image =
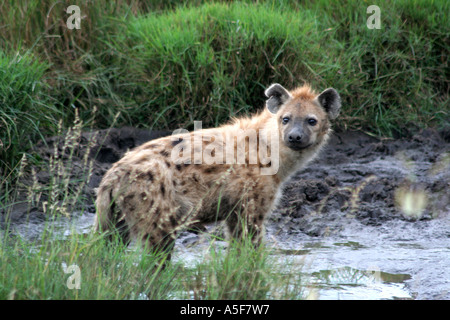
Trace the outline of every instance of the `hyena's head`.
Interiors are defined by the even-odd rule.
[[[335,119],[338,115],[341,107],[340,97],[336,90],[332,88],[327,89],[318,95],[307,86],[300,87],[290,92],[279,84],[273,84],[264,92],[268,98],[266,105],[269,111],[277,117],[280,138],[286,146],[294,150],[299,151],[312,146],[320,145],[323,140],[327,135],[330,129],[330,124],[329,120]]]

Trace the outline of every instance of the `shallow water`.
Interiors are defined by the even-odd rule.
[[[313,237],[300,233],[287,235],[269,226],[266,237],[266,245],[273,247],[273,255],[288,272],[297,271],[303,273],[307,290],[302,297],[316,299],[368,299],[372,300],[389,299],[450,299],[450,224],[448,218],[439,218],[434,220],[410,222],[404,221],[390,221],[381,226],[375,227],[363,225],[354,219],[349,219],[345,228],[338,235],[325,237]],[[85,214],[71,219],[60,219],[54,222],[35,224],[20,224],[15,226],[15,232],[29,239],[35,239],[41,236],[45,229],[53,228],[53,238],[63,239],[69,236],[71,232],[84,233],[90,232],[93,222],[94,214]],[[194,266],[197,261],[201,261],[210,251],[208,236],[201,237],[185,232],[177,241],[176,248],[173,256],[175,261],[181,261],[187,266]],[[226,247],[226,242],[217,242],[216,247],[222,248]]]
[[[288,254],[286,261],[286,265],[296,265],[295,259],[299,259],[303,265],[301,272],[307,277],[308,289],[306,293],[306,297],[315,299],[326,300],[354,300],[407,299],[413,299],[413,296],[406,286],[405,281],[411,279],[411,275],[399,273],[388,273],[383,271],[377,266],[370,266],[365,269],[359,269],[347,265],[338,263],[333,265],[326,255],[333,254],[338,250],[342,250],[348,255],[347,250],[343,250],[340,242],[338,248],[332,244],[324,246],[317,246],[305,256],[298,255],[292,256]],[[350,249],[354,243],[349,245]]]
[[[306,286],[305,292],[299,293],[299,298],[327,300],[349,300],[353,299],[364,300],[397,299],[414,299],[414,296],[404,283],[412,278],[410,274],[390,273],[380,270],[378,266],[373,266],[361,269],[350,266],[361,264],[348,261],[336,262],[330,255],[335,258],[341,255],[348,256],[348,250],[355,250],[347,247],[330,243],[318,242],[303,244],[310,249],[281,249],[275,248],[272,257],[279,261],[280,270],[289,273],[297,272],[302,274],[302,284]],[[188,248],[177,248],[175,261],[182,261],[189,266],[193,266],[209,252],[210,248],[205,244],[201,244]],[[359,253],[353,252],[353,259],[357,259]]]
[[[91,213],[80,214],[75,212],[71,218],[61,217],[52,221],[45,221],[28,223],[26,222],[13,224],[10,228],[12,232],[21,236],[25,239],[33,241],[33,240],[40,239],[46,232],[50,234],[53,239],[64,239],[70,236],[74,232],[80,234],[86,234],[91,232],[94,221],[95,214]]]
[[[307,236],[303,234],[276,239],[276,246],[286,257],[287,261],[299,260],[303,262],[302,272],[310,275],[312,286],[316,285],[316,297],[320,299],[450,299],[450,226],[448,218],[439,218],[434,220],[410,222],[404,221],[390,221],[379,227],[363,226],[353,219],[349,219],[348,224],[338,236],[317,238]],[[301,254],[296,254],[297,249]]]

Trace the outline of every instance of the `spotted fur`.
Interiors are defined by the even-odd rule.
[[[221,127],[183,133],[150,141],[130,151],[106,173],[99,187],[97,201],[97,213],[95,227],[97,231],[117,231],[125,242],[135,239],[144,243],[152,250],[163,250],[170,253],[176,238],[181,230],[202,224],[225,220],[230,236],[238,239],[250,234],[256,246],[263,238],[264,222],[280,195],[281,186],[294,172],[303,167],[315,157],[330,135],[330,120],[338,115],[340,107],[340,97],[334,89],[327,89],[319,95],[307,85],[288,92],[280,84],[274,84],[265,91],[267,97],[266,108],[252,117],[238,118]],[[279,145],[278,170],[273,174],[261,174],[261,170],[273,166],[273,160],[264,162],[259,153],[259,149],[267,146],[262,135],[256,135],[256,150],[251,150],[250,142],[253,137],[233,136],[236,132],[248,129],[276,132]],[[223,163],[199,163],[192,155],[199,151],[220,157],[218,150],[210,147],[214,143],[223,144],[229,137],[234,144],[222,154]],[[243,139],[247,142],[241,151],[245,163],[238,164],[238,142]],[[174,147],[183,150],[182,156],[173,160]],[[195,145],[196,134],[201,136],[200,144]],[[191,141],[190,153],[183,149]],[[249,154],[253,152],[258,155],[252,160]]]

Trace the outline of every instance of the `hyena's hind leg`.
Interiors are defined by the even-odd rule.
[[[143,235],[141,238],[141,242],[142,246],[146,252],[150,254],[155,256],[155,258],[164,262],[164,264],[168,263],[171,259],[171,257],[175,244],[176,236],[176,232],[168,233],[163,230],[157,228],[152,231]]]
[[[122,219],[117,221],[118,220],[110,221],[111,225],[108,231],[107,232],[106,237],[109,242],[112,243],[117,239],[124,245],[127,246],[131,243],[130,229],[125,219]]]
[[[131,241],[130,229],[126,219],[126,216],[122,214],[113,191],[112,187],[107,185],[102,188],[97,197],[96,205],[97,209],[97,213],[95,217],[94,226],[94,232],[98,232],[105,233],[105,237],[109,242],[113,242],[117,239],[125,245],[128,245]]]
[[[264,221],[265,213],[261,210],[244,210],[244,212],[239,212],[235,211],[231,213],[226,220],[228,231],[228,235],[230,238],[230,240],[234,239],[241,242],[250,239],[253,246],[257,248],[262,245],[262,240],[264,236]]]
[[[176,213],[171,211],[169,207],[152,207],[149,213],[150,219],[144,223],[142,220],[136,223],[132,233],[136,235],[137,240],[145,251],[147,253],[155,256],[156,259],[162,261],[166,264],[171,260],[171,256],[174,248],[179,229],[180,222],[176,219]]]

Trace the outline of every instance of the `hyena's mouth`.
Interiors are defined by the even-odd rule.
[[[304,145],[292,143],[293,144],[288,144],[288,147],[293,150],[296,151],[301,151],[308,148],[314,144],[312,143],[311,143]]]

